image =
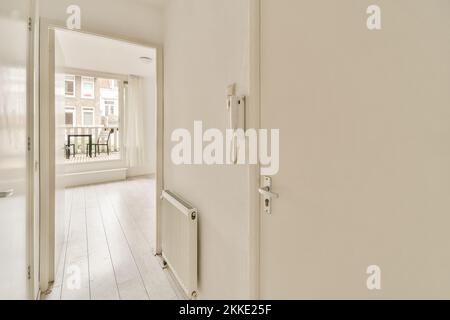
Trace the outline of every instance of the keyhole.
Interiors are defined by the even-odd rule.
[[[270,200],[269,199],[265,199],[265,204],[266,208],[268,208],[270,204]]]

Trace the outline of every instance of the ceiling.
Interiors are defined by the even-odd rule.
[[[135,75],[145,77],[150,77],[155,75],[155,61],[156,53],[155,49],[145,47],[125,42],[68,30],[57,30],[55,33],[55,46],[64,61],[61,66],[62,67],[125,75]],[[149,57],[154,61],[150,64],[141,62],[140,57]]]

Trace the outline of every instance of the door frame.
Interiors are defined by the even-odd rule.
[[[249,85],[249,92],[247,116],[247,128],[261,129],[261,0],[249,0]],[[254,166],[250,166],[249,173],[249,181],[248,185],[249,189],[249,266],[249,293],[250,299],[257,300],[261,298],[260,291],[261,279],[260,275],[261,235],[261,198],[258,190],[261,184],[260,164]]]
[[[41,212],[40,237],[41,241],[40,256],[40,289],[42,293],[48,291],[51,283],[55,280],[54,254],[55,238],[54,220],[55,216],[54,200],[55,192],[54,177],[55,179],[54,115],[55,101],[50,97],[54,97],[54,88],[51,84],[55,74],[54,65],[54,45],[50,33],[55,30],[69,30],[63,22],[42,18],[40,18],[40,69],[44,72],[40,72],[40,141],[41,185],[40,206]],[[156,188],[155,197],[156,211],[153,231],[155,239],[154,255],[161,254],[160,220],[160,197],[162,193],[163,179],[164,139],[163,135],[164,107],[163,95],[164,91],[163,62],[163,46],[159,44],[140,41],[135,39],[114,34],[110,34],[93,30],[73,30],[84,34],[102,37],[151,48],[156,51],[156,115],[155,119],[156,141]]]
[[[40,181],[39,158],[39,138],[40,134],[39,129],[39,0],[30,0],[29,25],[27,83],[27,130],[28,142],[27,165],[27,210],[28,214],[27,227],[28,283],[28,294],[31,301],[39,298],[39,257],[40,243],[39,239],[40,227],[40,194],[39,185]]]

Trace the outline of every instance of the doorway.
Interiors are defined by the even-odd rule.
[[[154,254],[158,252],[157,229],[157,211],[160,180],[159,153],[160,140],[158,120],[161,115],[161,69],[160,48],[82,32],[66,30],[60,26],[52,26],[45,21],[40,25],[47,37],[41,35],[41,41],[49,41],[50,53],[44,55],[50,71],[47,94],[50,108],[46,112],[51,134],[47,135],[51,193],[47,199],[51,214],[48,218],[48,245],[48,265],[42,278],[51,284],[44,299],[179,299],[176,286],[167,272],[160,267],[158,258]]]

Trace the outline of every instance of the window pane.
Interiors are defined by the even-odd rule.
[[[115,107],[117,103],[117,101],[115,100],[104,100],[103,103],[102,111],[102,115],[106,117],[113,115],[115,115]]]
[[[84,116],[84,126],[94,126],[94,113],[91,111],[85,111],[83,112]]]
[[[68,126],[73,126],[74,122],[73,123],[74,118],[74,114],[71,112],[66,112],[65,115],[65,124]]]
[[[86,97],[92,97],[93,95],[93,87],[91,83],[84,83],[83,88],[83,96]]]
[[[90,78],[83,78],[82,81],[82,97],[85,98],[94,98],[95,94],[95,90],[94,79]]]
[[[66,96],[73,96],[74,94],[74,82],[72,81],[65,81],[65,92]]]

